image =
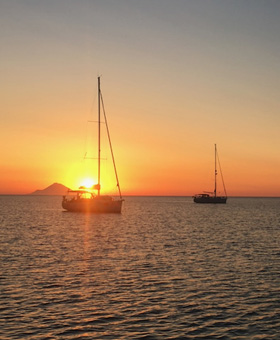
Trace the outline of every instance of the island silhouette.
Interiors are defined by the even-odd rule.
[[[29,194],[30,195],[65,195],[68,190],[70,190],[70,189],[62,184],[58,183],[54,183],[44,189],[40,190],[37,190]]]

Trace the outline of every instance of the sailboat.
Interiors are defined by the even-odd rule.
[[[215,181],[214,192],[209,193],[195,194],[193,198],[195,203],[206,203],[221,204],[225,204],[227,201],[227,197],[226,190],[221,170],[221,168],[218,156],[216,144],[215,145]],[[217,158],[218,160],[219,166],[225,194],[224,196],[217,196],[217,174],[218,176],[217,167]]]
[[[90,190],[84,187],[81,187],[77,190],[69,190],[67,196],[63,196],[62,203],[62,207],[66,210],[72,212],[79,212],[102,213],[121,213],[122,208],[122,204],[124,200],[122,197],[119,183],[113,151],[106,115],[105,113],[103,99],[101,91],[100,82],[100,77],[98,77],[98,170],[97,168],[98,176],[98,183],[94,185]],[[102,109],[108,137],[114,169],[119,194],[119,198],[114,198],[110,196],[105,195],[101,195],[101,134],[101,105]]]

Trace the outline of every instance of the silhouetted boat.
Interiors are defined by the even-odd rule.
[[[217,196],[217,158],[219,159],[217,155],[217,148],[215,143],[215,181],[214,192],[208,193],[197,194],[193,197],[195,203],[203,203],[208,204],[206,203],[221,204],[225,204],[227,201],[227,196],[223,178],[221,170],[220,163],[219,164],[220,171],[224,189],[225,196]]]
[[[109,131],[106,115],[105,113],[103,100],[100,85],[100,77],[98,77],[98,183],[89,189],[82,187],[78,190],[69,190],[67,196],[63,196],[62,207],[68,211],[75,212],[107,213],[121,213],[123,199],[121,194],[119,182],[117,174],[111,141]],[[100,171],[101,149],[101,105],[103,113],[110,147],[112,158],[119,194],[119,198],[114,198],[110,196],[101,195],[101,188],[100,179],[101,175]],[[94,190],[97,190],[97,194],[94,193]]]

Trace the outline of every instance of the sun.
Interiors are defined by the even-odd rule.
[[[84,178],[81,182],[81,186],[82,186],[88,189],[92,187],[95,183],[95,181],[93,179],[89,178]]]

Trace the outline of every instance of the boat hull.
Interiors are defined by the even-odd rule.
[[[194,197],[194,201],[195,203],[210,204],[226,204],[227,198],[228,197],[219,197],[221,196],[214,197],[208,196],[210,197]]]
[[[97,213],[121,213],[123,199],[115,200],[106,200],[95,198],[88,198],[90,199],[71,200],[63,199],[62,204],[63,209],[64,209],[70,212],[74,212]]]

